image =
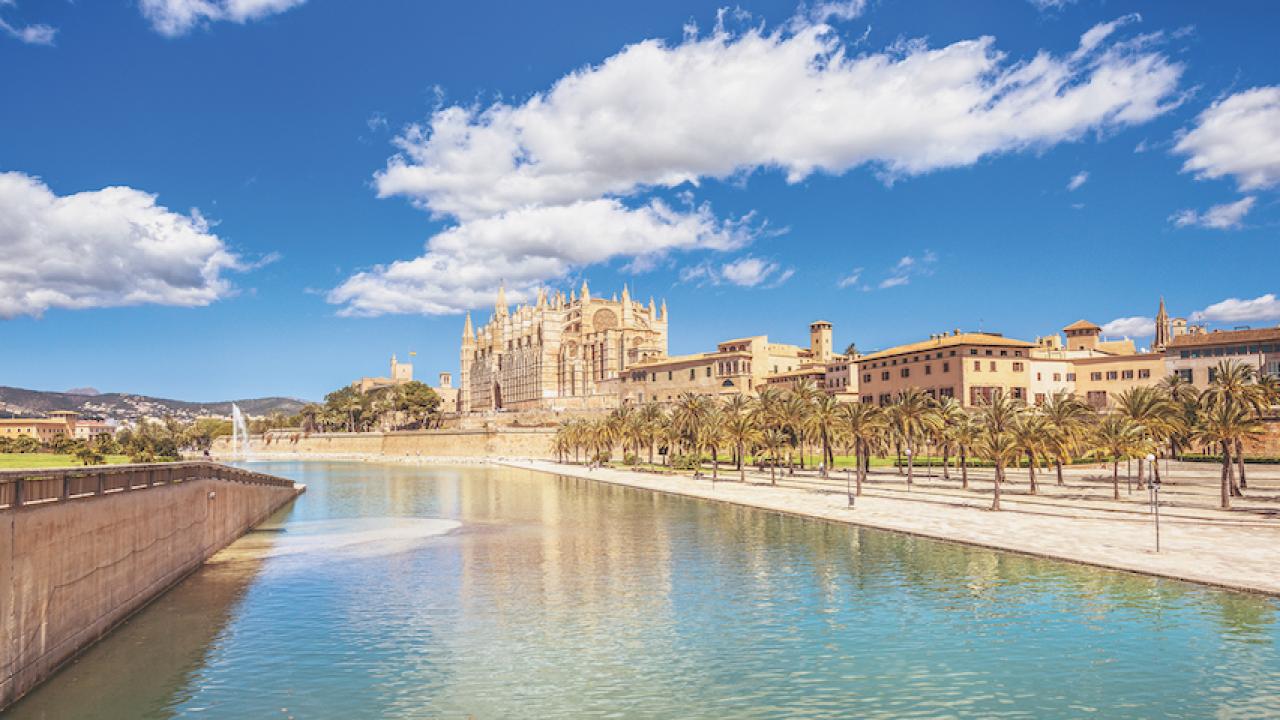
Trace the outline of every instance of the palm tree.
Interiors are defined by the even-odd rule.
[[[1268,387],[1262,386],[1256,382],[1257,376],[1253,366],[1234,360],[1221,361],[1214,369],[1213,378],[1202,399],[1209,405],[1222,404],[1236,405],[1244,409],[1247,414],[1260,415],[1268,408]],[[1243,438],[1237,438],[1234,445],[1240,478],[1238,486],[1232,486],[1233,494],[1243,496],[1242,490],[1247,489],[1247,482],[1243,457]]]
[[[1130,456],[1141,445],[1145,430],[1126,416],[1118,413],[1110,413],[1103,417],[1094,430],[1092,440],[1095,445],[1095,452],[1100,451],[1109,456],[1113,464],[1113,499],[1120,500],[1118,476],[1118,467],[1121,459]]]
[[[953,397],[943,397],[937,403],[935,410],[937,422],[936,434],[943,454],[942,461],[942,475],[944,479],[950,479],[948,467],[954,443],[954,430],[967,416],[962,404]]]
[[[780,427],[788,434],[788,474],[793,476],[795,468],[794,457],[796,453],[801,452],[801,448],[805,435],[805,429],[811,409],[811,404],[804,394],[793,392],[784,397],[777,409],[778,413],[777,417]]]
[[[732,418],[752,415],[754,412],[754,405],[752,399],[745,395],[739,393],[731,395],[723,406],[726,413]],[[736,467],[741,473],[745,460],[736,444],[734,447],[735,455],[734,459]]]
[[[662,434],[663,426],[668,420],[666,413],[658,403],[650,401],[642,405],[636,415],[641,423],[642,441],[648,448],[649,465],[654,465],[655,448]]]
[[[712,401],[700,419],[701,426],[699,436],[704,444],[710,451],[713,463],[713,471],[712,480],[713,484],[718,478],[719,456],[719,448],[727,441],[729,417],[722,408]]]
[[[728,414],[725,426],[725,436],[727,441],[733,444],[736,458],[740,481],[745,482],[745,456],[747,451],[759,443],[761,436],[756,417],[752,412],[733,412],[731,403],[726,411]]]
[[[982,427],[972,415],[966,412],[963,417],[954,423],[950,434],[951,440],[956,446],[962,474],[962,489],[969,489],[968,468],[968,459],[970,454],[978,444],[982,436]]]
[[[839,430],[842,421],[841,404],[832,396],[823,394],[814,401],[807,419],[807,428],[812,436],[820,440],[823,456],[823,467],[822,474],[824,478],[829,477],[829,469],[834,462],[833,441]]]
[[[1024,405],[1007,394],[998,388],[987,401],[979,408],[978,421],[982,427],[977,448],[978,452],[995,464],[992,510],[1000,510],[1001,484],[1004,478],[1004,467],[1010,460],[1015,458],[1019,450],[1011,434],[1014,425],[1025,409]]]
[[[1033,495],[1037,494],[1036,479],[1036,465],[1039,454],[1044,451],[1047,432],[1047,424],[1043,416],[1038,412],[1023,412],[1013,422],[1009,432],[1016,448],[1027,457],[1029,473],[1029,494]]]
[[[761,446],[768,452],[770,459],[770,473],[771,485],[776,485],[776,471],[779,453],[783,447],[788,447],[790,443],[789,436],[782,430],[776,427],[770,427],[764,431],[761,437]]]
[[[862,495],[862,486],[865,481],[871,448],[877,444],[887,428],[886,419],[880,407],[867,403],[852,403],[841,406],[841,415],[846,435],[854,445],[857,484],[856,485],[856,495]]]
[[[1081,438],[1094,414],[1092,408],[1065,390],[1060,390],[1047,399],[1040,407],[1039,411],[1045,419],[1046,443],[1047,450],[1053,456],[1058,486],[1064,485],[1063,466],[1077,451]]]
[[[899,438],[906,444],[907,458],[907,489],[912,487],[915,450],[915,442],[937,424],[932,398],[919,389],[912,387],[900,393],[897,398],[889,407],[888,413],[891,425]]]
[[[1144,430],[1146,441],[1144,445],[1156,445],[1158,440],[1166,436],[1173,407],[1163,392],[1154,387],[1131,387],[1116,396],[1116,411],[1129,419]],[[1145,455],[1138,454],[1138,482],[1140,488],[1145,487],[1144,474]],[[1152,473],[1158,473],[1158,467]]]
[[[1206,403],[1198,420],[1198,438],[1203,442],[1220,445],[1222,453],[1221,493],[1221,507],[1228,510],[1231,505],[1231,497],[1238,494],[1232,484],[1232,449],[1241,445],[1244,438],[1252,436],[1260,430],[1260,422],[1245,406],[1226,402]]]

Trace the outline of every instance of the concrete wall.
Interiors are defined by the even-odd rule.
[[[203,479],[170,485],[28,506],[0,512],[0,710],[53,673],[63,662],[202,564],[206,559],[297,496],[293,488]]]
[[[448,457],[515,457],[537,459],[553,458],[551,447],[556,428],[453,429],[397,432],[339,433],[318,433],[292,441],[286,436],[266,444],[259,435],[250,439],[253,451],[267,454],[292,453],[303,455],[333,455],[356,454],[366,455]],[[231,453],[229,438],[221,437],[214,443],[211,452],[217,456]]]

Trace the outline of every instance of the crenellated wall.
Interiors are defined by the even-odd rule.
[[[302,488],[278,478],[202,463],[179,463],[148,472],[140,465],[132,475],[127,469],[33,471],[23,480],[18,472],[0,473],[0,628],[0,710],[51,675],[64,662],[195,569],[211,556],[296,497]]]

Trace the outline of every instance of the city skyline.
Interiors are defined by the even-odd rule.
[[[457,341],[467,308],[482,322],[502,281],[512,302],[533,302],[538,289],[578,286],[668,300],[670,353],[700,352],[722,339],[757,333],[797,343],[811,319],[835,323],[835,346],[876,350],[956,327],[1030,339],[1087,317],[1111,335],[1150,345],[1157,301],[1164,296],[1171,314],[1225,329],[1280,322],[1274,277],[1276,184],[1280,184],[1280,76],[1263,36],[1279,11],[1260,5],[1214,14],[1192,3],[1002,2],[961,10],[932,2],[752,3],[722,14],[713,3],[662,3],[606,11],[588,6],[425,8],[406,2],[354,9],[318,0],[190,5],[176,0],[52,6],[0,2],[0,62],[25,69],[2,81],[22,109],[0,115],[0,246],[0,339],[24,351],[0,358],[0,384],[51,390],[80,386],[198,400],[277,394],[314,398],[413,349],[422,375],[458,370]],[[448,28],[481,26],[494,11],[507,17],[487,47],[468,46]]]

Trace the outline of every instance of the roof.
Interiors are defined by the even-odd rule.
[[[1206,333],[1174,336],[1167,347],[1170,349],[1179,348],[1209,346],[1216,345],[1280,340],[1280,327],[1258,329],[1223,331],[1217,331]]]
[[[767,376],[766,380],[783,379],[797,377],[805,377],[815,375],[825,375],[825,369],[820,366],[811,367],[771,374]]]
[[[709,352],[711,353],[700,353],[676,356],[668,356],[641,361],[627,367],[626,370],[641,369],[649,369],[670,364],[678,364],[686,362],[708,360],[720,355],[731,354],[729,353]]]
[[[1101,327],[1093,323],[1083,319],[1081,319],[1063,328],[1064,331],[1083,330],[1097,330],[1101,331]]]
[[[962,333],[951,334],[928,340],[894,347],[858,357],[855,362],[861,363],[865,361],[941,348],[971,345],[1024,348],[1031,348],[1036,347],[1034,343],[983,333]]]

